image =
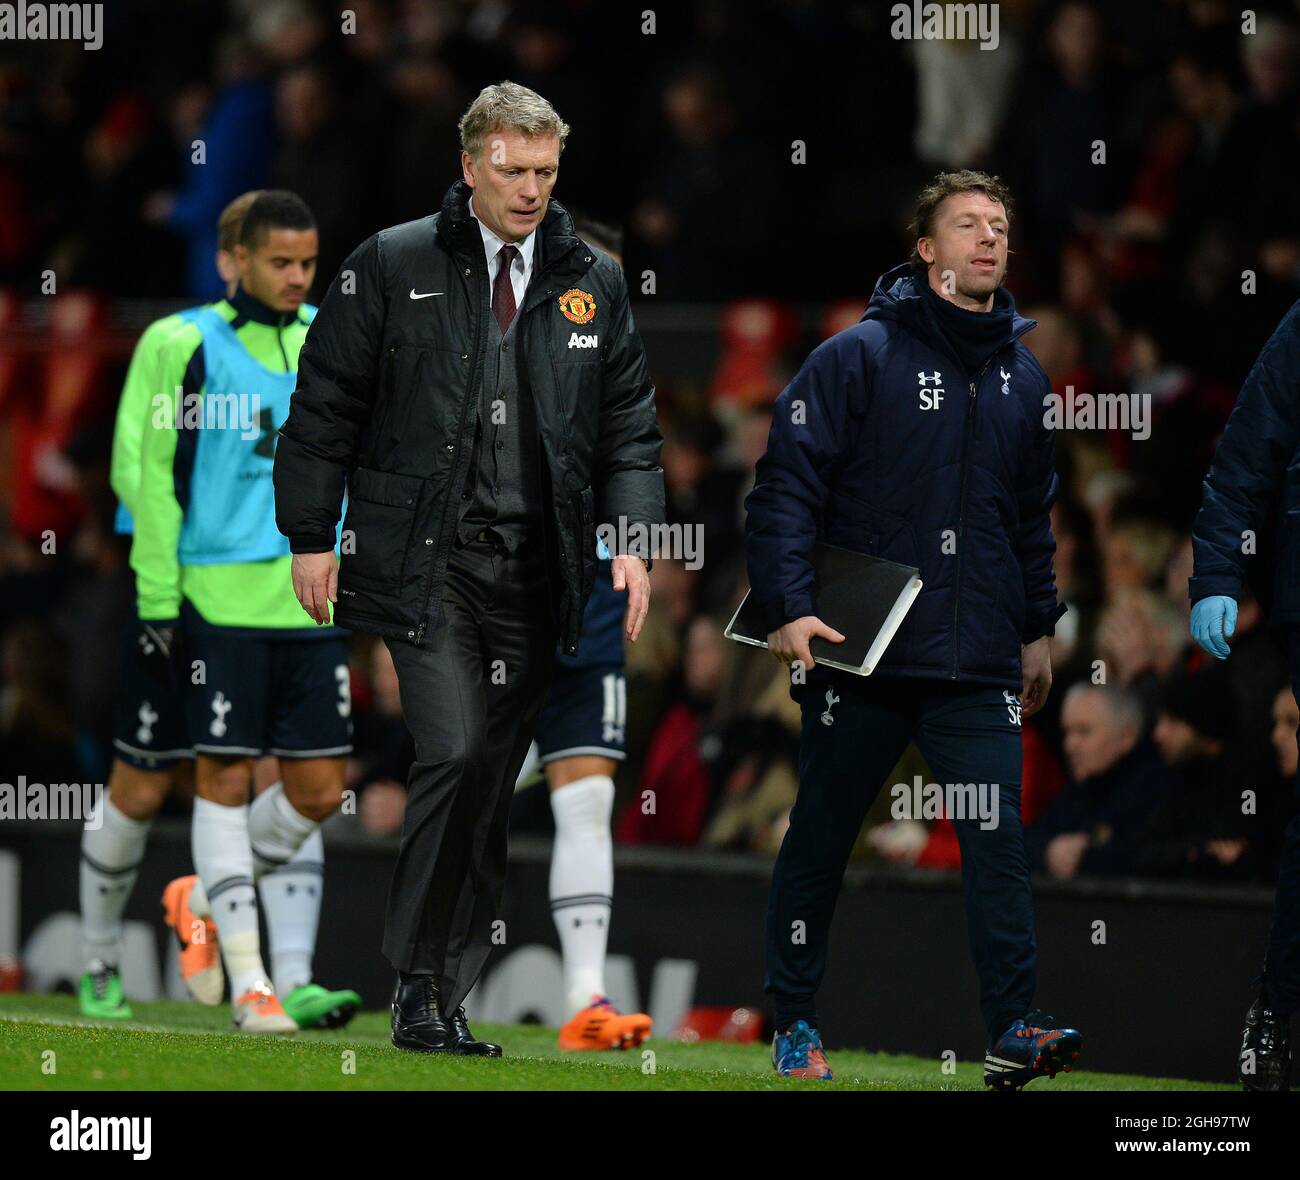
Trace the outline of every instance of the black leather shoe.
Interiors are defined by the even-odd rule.
[[[433,975],[407,975],[399,973],[392,1003],[391,1016],[392,1042],[396,1047],[423,1052],[457,1052],[457,1037],[441,1012],[439,995]]]
[[[464,1007],[460,1006],[446,1019],[455,1040],[453,1052],[464,1055],[476,1055],[490,1057],[502,1057],[502,1047],[498,1044],[475,1039],[469,1028]]]
[[[1290,1087],[1291,1064],[1290,1045],[1290,1018],[1277,1015],[1269,1009],[1262,995],[1249,1010],[1239,1058],[1239,1078],[1246,1091],[1288,1091]]]

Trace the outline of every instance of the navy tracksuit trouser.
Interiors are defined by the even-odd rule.
[[[1036,953],[1031,887],[1020,812],[1022,753],[1019,705],[1013,692],[994,686],[909,678],[857,677],[814,666],[805,683],[792,690],[802,709],[798,793],[773,873],[765,931],[766,990],[773,998],[778,1029],[800,1018],[817,1028],[815,996],[825,971],[828,932],[847,863],[869,808],[909,743],[914,740],[929,765],[934,785],[975,784],[992,808],[992,827],[955,795],[961,815],[952,815],[960,846],[969,941],[980,984],[981,1009],[991,1043],[1027,1012],[1035,989]]]
[[[1262,980],[1266,1003],[1271,1010],[1280,1016],[1292,1016],[1300,1007],[1300,813],[1290,819],[1280,859],[1273,917]],[[1300,625],[1288,628],[1292,687],[1300,701]]]

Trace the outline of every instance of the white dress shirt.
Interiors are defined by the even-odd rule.
[[[536,229],[520,242],[512,243],[519,249],[512,263],[511,282],[517,308],[521,307],[532,274]],[[472,196],[467,209],[479,225],[487,263],[490,289],[494,286],[501,263],[499,251],[507,243],[490,230],[476,215]]]

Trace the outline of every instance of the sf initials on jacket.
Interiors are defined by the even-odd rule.
[[[815,539],[919,567],[924,587],[889,647],[877,673],[981,682],[1022,689],[1021,646],[1050,633],[1065,607],[1057,602],[1049,511],[1058,491],[1052,432],[1044,423],[1048,377],[1019,338],[1036,324],[1013,313],[1007,339],[979,374],[967,375],[914,283],[923,281],[905,264],[881,276],[861,322],[820,344],[776,402],[767,451],[758,463],[755,487],[747,498],[746,552],[750,584],[766,612],[769,630],[814,612],[811,552]],[[1011,302],[1003,287],[996,298]]]
[[[295,553],[331,550],[346,488],[347,504],[335,621],[341,626],[418,643],[442,622],[441,592],[471,457],[481,379],[480,348],[491,314],[487,268],[478,227],[466,211],[471,189],[460,180],[446,194],[439,213],[381,231],[353,251],[328,290],[301,351],[297,387],[277,447],[274,472],[277,524]],[[583,610],[597,574],[596,527],[602,522],[661,527],[665,511],[660,437],[644,350],[631,315],[624,276],[613,260],[574,235],[572,218],[553,200],[537,232],[540,257],[516,323],[520,391],[533,397],[539,434],[545,543],[552,572],[551,600],[565,653],[576,653]],[[598,339],[595,347],[569,348],[573,332]]]

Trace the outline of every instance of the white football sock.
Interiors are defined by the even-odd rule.
[[[83,959],[87,967],[95,958],[114,965],[120,964],[123,913],[138,874],[152,820],[136,820],[126,815],[105,795],[102,801],[102,820],[98,828],[84,828],[81,845],[80,888]]]
[[[258,890],[267,921],[275,989],[281,998],[298,987],[311,982],[313,957],[320,912],[323,877],[323,839],[318,828],[300,846],[290,863],[279,869],[261,876],[258,882]]]
[[[282,783],[277,782],[256,797],[249,811],[248,835],[253,853],[255,878],[284,867],[291,861],[303,843],[320,825],[299,813],[286,797]]]
[[[588,776],[551,792],[550,798],[556,826],[549,885],[552,912],[561,943],[566,996],[570,1016],[589,1005],[593,995],[605,995],[604,967],[613,885],[611,818],[615,784],[609,776]]]
[[[260,953],[257,898],[253,880],[253,858],[248,836],[249,806],[232,807],[196,797],[192,829],[192,857],[210,906],[211,917],[216,925],[233,999],[269,980]]]

